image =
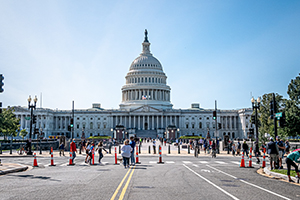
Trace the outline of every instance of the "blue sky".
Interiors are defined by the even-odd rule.
[[[3,106],[26,106],[28,95],[42,95],[43,107],[54,109],[70,109],[74,99],[76,108],[90,108],[92,103],[100,103],[105,108],[118,108],[121,101],[121,88],[125,83],[125,78],[131,63],[141,52],[144,33],[144,29],[148,29],[151,53],[159,59],[168,78],[167,81],[171,88],[171,101],[175,108],[189,108],[191,103],[199,102],[202,108],[214,108],[214,101],[218,100],[218,109],[235,109],[251,107],[250,93],[256,98],[266,93],[276,92],[287,98],[286,90],[290,81],[300,73],[300,1],[256,1],[224,0],[174,1],[155,0],[149,1],[28,1],[0,0],[0,71],[4,76],[4,92],[0,96]]]

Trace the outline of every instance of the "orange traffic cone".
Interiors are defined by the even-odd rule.
[[[36,154],[35,152],[34,154],[34,158],[33,167],[39,167],[37,163]]]
[[[264,147],[263,152],[263,157],[262,168],[265,168],[266,167],[265,154],[266,149]]]
[[[54,164],[53,155],[53,147],[51,147],[51,164],[48,166],[57,166]]]
[[[253,168],[252,163],[252,146],[250,149],[250,154],[248,167],[251,168]]]
[[[243,151],[242,155],[240,167],[246,168],[245,167],[244,154],[244,153]]]
[[[72,161],[72,152],[70,152],[70,157],[68,166],[72,166],[75,165]]]

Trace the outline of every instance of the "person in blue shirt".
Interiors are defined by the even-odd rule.
[[[129,143],[132,148],[133,149],[131,153],[131,158],[130,156],[131,160],[131,165],[133,165],[134,167],[135,163],[135,155],[134,157],[136,143],[133,136],[131,136],[130,139],[130,143]]]
[[[289,154],[286,159],[287,169],[287,175],[289,179],[289,182],[295,182],[291,179],[290,174],[291,166],[293,166],[294,167],[296,172],[298,176],[298,178],[300,178],[299,171],[297,166],[296,163],[300,163],[300,159],[299,161],[300,155],[300,149],[299,151],[295,151]]]

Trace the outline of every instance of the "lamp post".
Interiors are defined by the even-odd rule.
[[[256,100],[252,97],[251,101],[252,103],[252,107],[254,111],[255,109],[255,121],[256,137],[256,142],[258,145],[258,124],[257,126],[258,118],[257,109],[261,108],[260,107],[260,104],[261,100],[259,96]]]
[[[28,109],[32,110],[31,111],[30,125],[29,140],[29,152],[28,150],[27,155],[32,155],[31,146],[31,138],[32,132],[33,116],[33,109],[36,109],[36,104],[37,100],[38,100],[36,96],[35,95],[34,101],[33,99],[34,104],[31,104],[31,100],[32,100],[31,96],[29,96],[28,101]]]

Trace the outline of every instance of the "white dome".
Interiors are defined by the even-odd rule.
[[[132,63],[130,67],[130,70],[145,69],[155,69],[162,70],[162,67],[160,62],[156,58],[151,55],[145,55],[141,54],[140,56],[135,59]]]

